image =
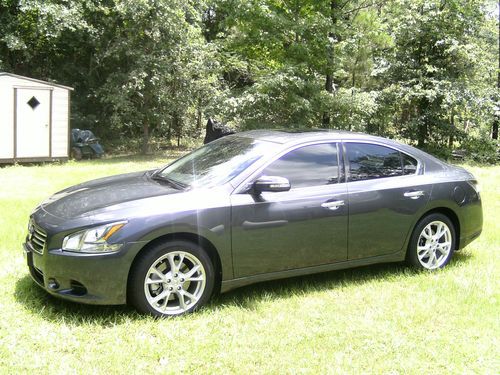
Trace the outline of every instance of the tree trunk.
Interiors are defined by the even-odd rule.
[[[453,110],[451,115],[450,122],[450,132],[449,137],[448,146],[451,150],[452,146],[453,148],[455,129],[454,113]]]
[[[423,148],[427,137],[427,132],[428,128],[427,119],[425,115],[423,115],[427,106],[426,100],[422,99],[418,103],[416,110],[417,112],[418,125],[417,132],[417,148]]]
[[[335,55],[334,46],[330,46],[328,50],[325,86],[325,90],[329,93],[334,93],[334,82],[333,78],[334,66],[334,60]],[[332,31],[329,32],[328,35],[329,40],[333,40],[336,42],[338,42],[339,37],[335,31],[338,19],[339,4],[339,0],[331,0],[330,5],[330,14]],[[329,111],[324,111],[322,121],[324,127],[330,127],[331,117]]]
[[[498,29],[499,33],[498,46],[498,62],[497,83],[497,88],[500,89],[500,1],[498,1]],[[499,120],[500,115],[497,107],[497,112],[496,112],[494,121],[492,127],[492,139],[497,140],[498,140],[499,126],[500,118]],[[497,98],[497,103],[499,102],[499,98]]]
[[[170,142],[172,135],[172,121],[169,121],[169,124],[167,130],[167,140]]]
[[[427,133],[427,124],[424,120],[423,122],[419,124],[418,133],[418,138],[417,147],[419,148],[423,148],[425,144],[425,141]]]
[[[197,130],[201,130],[202,126],[202,109],[201,100],[198,101],[197,111],[196,124]]]
[[[173,115],[173,129],[174,129],[177,141],[177,147],[181,146],[180,145],[180,141],[182,130],[181,128],[180,117],[176,111]]]
[[[333,93],[333,79],[332,74],[326,74],[325,90],[329,93]],[[323,113],[323,117],[322,122],[324,127],[328,128],[330,124],[330,114],[328,110]]]
[[[147,119],[146,117],[143,121],[142,128],[142,153],[144,154],[148,154],[151,152],[149,142],[150,135],[149,130],[149,124]]]
[[[354,65],[352,76],[351,87],[351,102],[353,102],[355,85],[356,79],[355,71],[358,59],[356,58]],[[352,108],[355,106],[351,104],[349,112],[348,127],[348,131],[351,131],[352,129],[352,120],[351,122],[352,116]],[[367,131],[367,129],[364,129],[364,131]]]

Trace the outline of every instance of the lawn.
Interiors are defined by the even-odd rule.
[[[437,272],[416,272],[400,264],[381,265],[265,283],[242,288],[221,296],[197,313],[180,318],[157,320],[139,315],[128,306],[100,307],[80,305],[62,301],[49,296],[31,281],[21,253],[21,244],[25,235],[29,212],[42,200],[52,193],[72,184],[107,175],[145,169],[163,164],[168,156],[145,157],[123,157],[94,161],[36,166],[8,166],[0,169],[0,373],[82,374],[97,373],[298,373],[453,373],[500,373],[499,273],[500,269],[500,167],[468,167],[481,182],[485,223],[482,236],[457,255],[449,266]]]

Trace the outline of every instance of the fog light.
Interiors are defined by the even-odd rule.
[[[79,282],[75,280],[70,280],[71,291],[71,295],[72,294],[76,296],[83,296],[83,295],[87,294],[87,290],[84,285]]]
[[[54,290],[59,288],[59,284],[54,278],[50,278],[49,280],[48,278],[48,282],[47,284],[50,289],[54,289]]]

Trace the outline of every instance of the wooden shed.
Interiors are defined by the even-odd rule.
[[[70,93],[74,88],[8,73],[0,72],[0,163],[52,161],[68,159],[70,150],[70,130],[69,117]]]

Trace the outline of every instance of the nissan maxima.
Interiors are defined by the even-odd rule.
[[[158,316],[171,316],[191,312],[208,302],[213,294],[257,282],[379,263],[405,261],[418,269],[437,270],[448,264],[454,252],[466,246],[481,234],[482,226],[482,208],[478,184],[473,175],[462,168],[447,164],[415,148],[388,139],[356,133],[335,131],[250,131],[227,136],[206,145],[160,169],[125,174],[99,179],[74,186],[58,192],[39,205],[30,216],[24,249],[30,273],[35,282],[52,295],[72,301],[93,304],[132,304],[138,311]]]

